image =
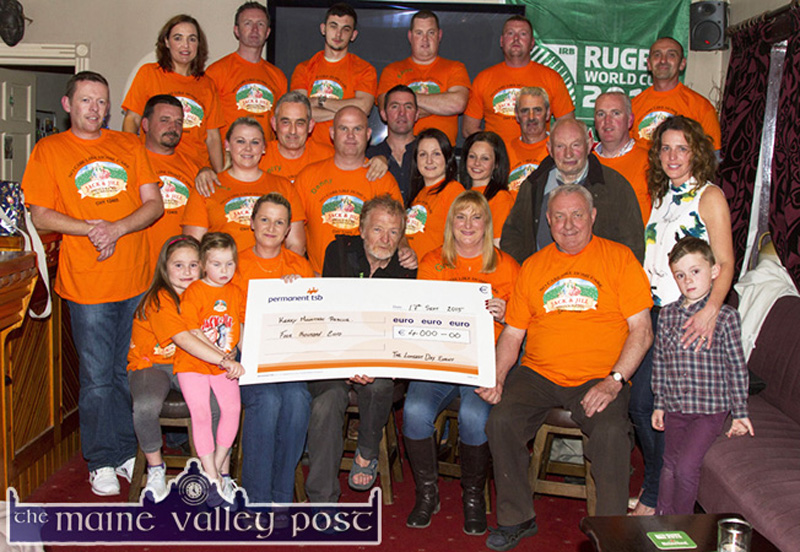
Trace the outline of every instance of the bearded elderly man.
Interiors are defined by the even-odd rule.
[[[354,490],[367,490],[374,484],[377,475],[378,449],[383,428],[391,410],[393,391],[393,380],[386,378],[377,379],[364,375],[357,375],[348,380],[309,381],[308,387],[312,396],[311,415],[308,434],[309,470],[305,488],[312,503],[329,503],[338,501],[340,493],[338,474],[343,450],[342,429],[350,388],[357,392],[360,418],[357,449],[348,482]],[[401,267],[397,249],[405,233],[405,211],[401,203],[389,195],[383,194],[364,202],[361,212],[359,235],[340,235],[327,246],[322,277],[380,278],[416,278],[416,270]]]
[[[647,276],[628,248],[591,234],[597,215],[590,192],[582,186],[567,183],[549,194],[547,218],[554,241],[524,262],[506,312],[506,326],[497,342],[496,387],[478,389],[478,395],[496,406],[492,409],[486,428],[494,464],[498,527],[487,539],[489,549],[510,550],[523,538],[537,533],[531,490],[527,475],[530,454],[526,445],[535,435],[551,408],[566,408],[588,439],[585,451],[597,489],[597,515],[625,515],[629,483],[631,436],[627,412],[629,392],[627,384],[653,340],[649,312],[652,302]],[[520,366],[512,371],[526,335],[525,351]]]
[[[503,251],[509,253],[521,264],[533,253],[542,249],[554,241],[545,222],[545,214],[548,208],[547,196],[551,191],[564,184],[579,184],[590,192],[597,210],[597,220],[594,229],[596,235],[628,246],[641,264],[644,254],[644,232],[641,213],[634,190],[625,178],[618,172],[602,165],[591,151],[592,142],[585,123],[572,119],[557,120],[552,128],[547,147],[549,154],[538,167],[521,185],[514,205],[503,227],[500,246]]]

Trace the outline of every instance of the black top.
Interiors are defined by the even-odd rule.
[[[396,180],[405,204],[409,200],[408,196],[410,188],[410,180],[411,164],[414,146],[414,141],[407,144],[402,161],[401,167],[393,156],[386,139],[377,145],[368,147],[366,151],[366,156],[371,159],[376,156],[381,155],[387,159],[389,164],[388,170]]]
[[[336,236],[335,240],[329,244],[326,250],[322,274],[323,277],[381,278],[401,278],[416,279],[417,269],[406,269],[400,265],[396,251],[386,267],[377,269],[374,274],[370,276],[371,269],[364,248],[364,243],[360,235],[340,235]]]

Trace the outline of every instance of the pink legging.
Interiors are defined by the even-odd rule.
[[[210,403],[210,390],[213,390],[220,408],[220,416],[217,432],[217,445],[227,448],[231,447],[238,430],[241,406],[238,380],[228,379],[224,373],[216,376],[191,372],[182,372],[177,374],[178,379],[184,399],[189,409],[192,422],[192,434],[197,454],[202,457],[214,452],[215,448]]]

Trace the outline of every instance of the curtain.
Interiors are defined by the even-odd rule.
[[[762,37],[769,23],[757,22],[732,36],[732,51],[727,74],[720,119],[722,138],[722,161],[719,168],[718,183],[724,192],[729,204],[731,213],[733,244],[736,261],[735,275],[739,274],[746,248],[754,186],[758,165],[767,91],[771,44]]]
[[[791,21],[792,31],[788,41],[777,114],[769,224],[776,250],[780,259],[792,277],[796,286],[800,289],[800,108],[800,28],[800,9],[794,7],[786,16]]]

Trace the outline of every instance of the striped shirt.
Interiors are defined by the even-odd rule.
[[[740,318],[737,311],[728,305],[723,305],[717,318],[711,349],[703,348],[697,353],[695,344],[685,350],[679,341],[684,333],[683,324],[706,305],[709,296],[686,307],[682,307],[683,297],[663,308],[659,315],[653,360],[652,388],[655,396],[655,409],[692,414],[712,414],[730,410],[735,419],[747,417],[747,402],[749,378],[741,342]]]

